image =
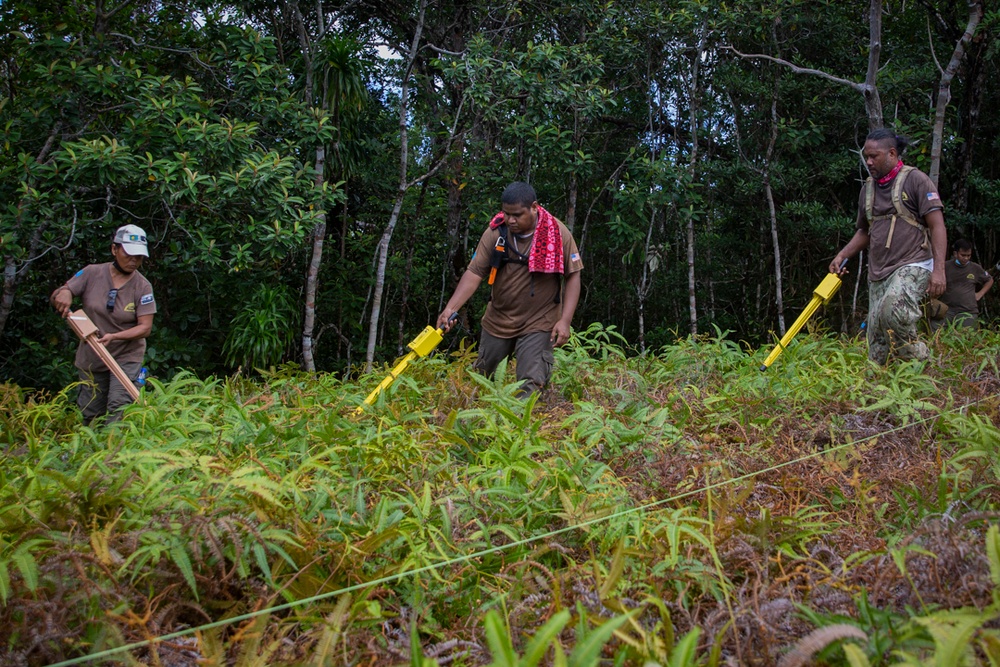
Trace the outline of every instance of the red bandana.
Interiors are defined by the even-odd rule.
[[[530,272],[563,274],[564,270],[564,264],[562,254],[562,238],[557,220],[545,209],[539,205],[537,222],[532,245],[528,259],[528,268]],[[495,228],[504,222],[504,215],[502,211],[495,215],[490,223],[490,228]]]
[[[883,186],[891,182],[894,178],[899,172],[903,166],[903,161],[899,160],[896,166],[887,174],[881,178],[877,181],[879,185]]]

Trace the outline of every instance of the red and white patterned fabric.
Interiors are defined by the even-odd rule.
[[[558,222],[546,209],[539,205],[534,239],[528,260],[528,268],[530,272],[543,273],[564,273],[564,268],[562,240]],[[504,221],[504,215],[502,211],[494,216],[490,223],[490,228],[498,228]]]

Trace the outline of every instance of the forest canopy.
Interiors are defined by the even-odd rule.
[[[718,332],[763,346],[805,305],[835,252],[852,233],[860,185],[866,174],[857,153],[871,125],[882,124],[914,139],[905,161],[938,177],[949,238],[971,238],[978,263],[990,268],[998,261],[998,167],[998,9],[988,3],[846,1],[480,2],[56,2],[0,6],[2,93],[0,101],[0,237],[4,276],[0,313],[0,375],[26,387],[61,387],[72,380],[73,335],[47,304],[47,295],[86,263],[106,261],[111,235],[120,224],[138,224],[149,234],[151,255],[143,271],[153,284],[159,306],[146,360],[153,373],[166,378],[184,368],[205,376],[292,362],[310,370],[346,372],[367,361],[389,361],[442,309],[509,181],[529,180],[543,205],[572,228],[586,263],[576,328],[597,322],[618,328],[635,351],[658,348],[693,333]],[[825,314],[833,331],[856,332],[866,313],[863,257]],[[483,289],[467,308],[465,323],[473,335],[487,295]],[[992,294],[982,309],[987,319],[998,315]]]

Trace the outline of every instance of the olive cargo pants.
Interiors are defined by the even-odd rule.
[[[497,338],[484,329],[481,333],[478,359],[474,368],[484,375],[491,376],[502,359],[513,355],[516,359],[516,377],[522,384],[518,394],[524,397],[545,387],[550,379],[554,360],[551,331],[531,332],[511,339]]]

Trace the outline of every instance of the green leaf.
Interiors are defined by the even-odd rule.
[[[486,615],[484,623],[487,640],[493,658],[492,667],[517,667],[517,660],[507,627],[499,613],[495,610],[490,610]]]
[[[628,621],[629,617],[636,615],[640,610],[636,609],[606,622],[588,634],[585,639],[577,644],[569,657],[569,664],[573,667],[588,667],[598,663],[602,649],[617,629]]]
[[[952,611],[944,611],[914,619],[926,628],[935,641],[934,667],[958,667],[965,665],[972,653],[971,641],[976,631],[984,624],[992,619],[996,612],[989,610],[983,612],[973,609]]]
[[[185,580],[191,589],[196,599],[198,599],[198,591],[193,569],[189,556],[181,544],[176,544],[171,547],[170,552],[171,558],[180,571]]]
[[[416,623],[416,618],[411,622],[410,633],[411,663],[411,667],[424,667],[426,662],[422,651],[422,647],[419,638],[419,634]]]
[[[570,612],[564,609],[550,618],[536,633],[528,645],[520,662],[520,667],[534,667],[542,660],[554,638],[559,634],[571,618]]]
[[[599,590],[599,596],[602,601],[606,600],[617,584],[621,576],[624,569],[625,559],[625,540],[623,537],[618,543],[612,561],[611,567],[607,575],[603,581]]]
[[[38,584],[38,568],[35,559],[26,547],[28,545],[22,545],[15,553],[12,558],[28,588],[32,592],[36,591]]]
[[[674,648],[668,661],[669,667],[687,667],[698,664],[695,658],[700,632],[700,628],[696,627],[684,635]]]
[[[259,543],[255,543],[252,548],[253,553],[258,567],[264,575],[265,579],[268,584],[273,586],[272,572],[269,564],[264,546]]]
[[[870,663],[866,655],[861,648],[854,644],[845,642],[842,646],[844,652],[851,667],[870,667]]]
[[[5,605],[11,594],[11,590],[9,574],[6,562],[0,560],[0,601]]]
[[[986,548],[990,570],[991,581],[995,587],[1000,587],[1000,527],[996,524],[992,524],[988,529],[986,535]]]

